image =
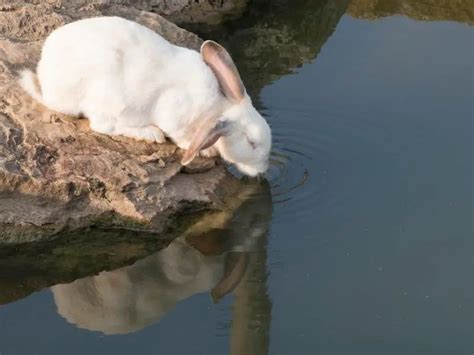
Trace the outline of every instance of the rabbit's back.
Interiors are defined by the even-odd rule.
[[[141,109],[150,105],[155,93],[170,83],[173,70],[174,59],[182,49],[171,44],[149,29],[136,23],[117,17],[99,17],[73,22],[54,31],[47,39],[43,47],[42,56],[37,69],[38,78],[41,86],[44,103],[49,107],[64,113],[75,114],[96,110],[98,104],[115,114],[137,107]]]

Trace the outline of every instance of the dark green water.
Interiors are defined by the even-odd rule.
[[[435,21],[419,21],[403,16],[389,16],[367,21],[345,14],[348,1],[297,1],[287,4],[280,0],[270,7],[256,3],[243,18],[218,29],[206,29],[202,35],[219,39],[229,47],[253,96],[272,127],[275,140],[268,187],[251,188],[239,198],[230,222],[224,230],[208,233],[203,246],[191,236],[178,238],[169,247],[154,254],[153,246],[145,248],[142,256],[151,255],[131,266],[26,295],[26,283],[6,284],[10,270],[2,264],[3,303],[0,307],[0,354],[230,354],[234,355],[297,354],[433,354],[474,354],[473,181],[473,124],[474,28],[450,15]],[[83,275],[76,264],[53,264],[51,274]],[[234,284],[220,287],[233,291],[225,295],[214,288],[224,273],[230,272]],[[45,271],[20,270],[25,279]],[[123,245],[107,250],[107,254],[123,253]],[[418,18],[430,19],[431,14],[419,9]],[[209,292],[214,289],[213,295],[224,296],[214,305]],[[54,277],[42,283],[54,284]]]

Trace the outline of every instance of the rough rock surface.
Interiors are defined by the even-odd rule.
[[[90,132],[86,119],[70,118],[50,111],[36,103],[23,92],[16,82],[18,70],[24,67],[34,68],[39,56],[42,41],[55,28],[76,19],[101,15],[116,15],[132,19],[151,28],[174,43],[196,49],[200,43],[199,38],[167,21],[157,14],[122,5],[117,1],[39,1],[27,4],[0,0],[0,242],[19,242],[43,239],[65,229],[72,229],[93,223],[125,223],[160,232],[166,229],[175,216],[191,211],[221,207],[223,197],[237,187],[236,181],[226,173],[222,166],[214,166],[214,161],[204,160],[194,167],[202,173],[190,174],[183,173],[179,160],[181,153],[173,144],[152,144],[124,138],[115,138]]]
[[[249,0],[140,0],[136,1],[132,0],[120,0],[115,2],[117,2],[135,7],[142,10],[158,13],[174,23],[180,24],[187,23],[195,23],[218,24],[223,22],[231,18],[239,17],[243,12],[248,4]]]
[[[26,3],[35,4],[47,3],[57,11],[73,18],[89,16],[94,9],[99,9],[99,11],[117,11],[117,6],[121,6],[127,9],[139,10],[158,14],[164,17],[170,21],[177,24],[190,23],[195,23],[218,24],[241,15],[249,2],[249,0],[48,0],[44,1],[40,0],[27,1],[21,0],[0,0],[0,6],[22,6]]]

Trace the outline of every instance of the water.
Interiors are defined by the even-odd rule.
[[[474,345],[472,137],[474,64],[472,18],[460,0],[449,8],[444,2],[432,0],[429,7],[410,0],[403,6],[373,6],[363,1],[297,1],[279,1],[269,6],[258,0],[243,19],[226,23],[222,28],[203,30],[202,35],[218,39],[230,47],[250,91],[274,131],[274,147],[268,185],[249,184],[231,202],[232,210],[206,217],[167,248],[145,238],[131,243],[125,238],[113,246],[100,245],[72,256],[66,246],[45,247],[36,253],[43,266],[35,264],[35,251],[22,251],[25,259],[31,254],[29,267],[7,268],[13,262],[4,256],[1,263],[0,350],[1,355],[26,354],[320,354],[473,354]],[[102,269],[114,270],[90,277]],[[120,256],[121,264],[109,261]]]

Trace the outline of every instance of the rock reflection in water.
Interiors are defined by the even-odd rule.
[[[241,18],[217,26],[188,25],[189,30],[198,32],[202,37],[216,40],[225,45],[232,55],[249,92],[254,100],[258,100],[258,96],[263,87],[289,73],[294,69],[314,59],[333,32],[346,10],[350,0],[280,0],[276,1],[254,0],[245,13]]]
[[[376,19],[382,17],[397,15],[404,15],[416,20],[431,21],[453,21],[474,25],[474,4],[472,0],[425,0],[421,1],[417,0],[352,0],[348,8],[348,13],[356,18],[371,19]]]
[[[236,290],[236,328],[247,328],[246,322],[252,322],[252,316],[260,317],[265,325],[260,333],[264,337],[258,341],[266,347],[271,308],[266,291],[266,249],[266,241],[272,208],[270,191],[267,183],[259,185],[249,185],[229,203],[230,210],[208,214],[189,228],[166,248],[130,266],[77,280],[69,284],[55,285],[52,289],[59,314],[80,328],[111,334],[120,334],[134,332],[158,321],[163,315],[171,310],[181,301],[195,294],[210,291],[215,302],[231,291]],[[262,310],[249,313],[249,307],[259,306]]]

